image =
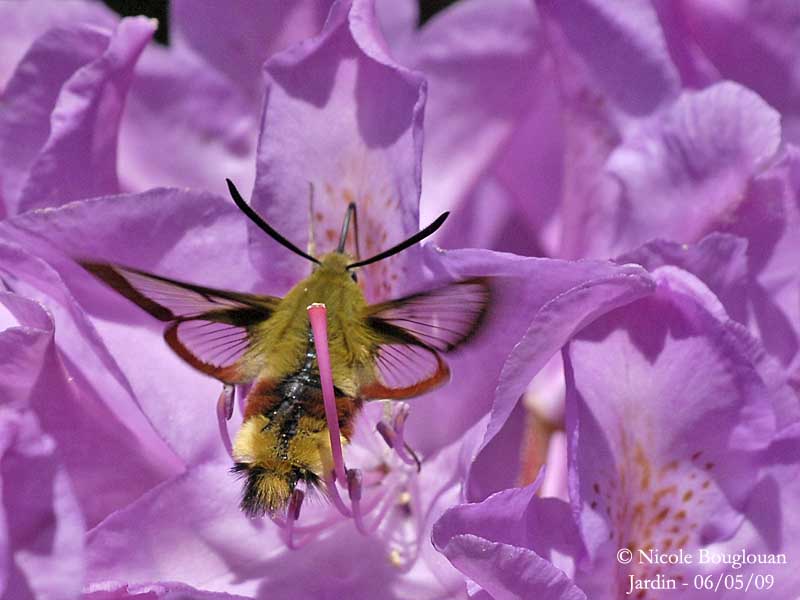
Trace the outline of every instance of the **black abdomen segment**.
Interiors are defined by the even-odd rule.
[[[286,460],[289,441],[297,434],[300,419],[305,415],[316,421],[321,421],[315,431],[320,431],[327,427],[320,378],[316,363],[316,351],[311,330],[309,327],[307,346],[303,363],[299,370],[287,376],[275,385],[270,382],[262,382],[253,389],[249,397],[245,418],[261,413],[270,420],[269,428],[278,427],[277,435],[279,439],[281,458]],[[352,419],[361,402],[346,395],[338,388],[334,387],[340,429],[345,437],[349,438],[352,433]]]

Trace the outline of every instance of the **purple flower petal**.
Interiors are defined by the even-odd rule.
[[[318,253],[332,250],[336,244],[347,203],[357,202],[362,254],[364,259],[403,240],[418,229],[419,165],[424,84],[419,77],[394,65],[385,53],[385,44],[376,29],[370,1],[337,2],[321,34],[314,40],[274,56],[265,67],[269,79],[252,204],[281,233],[302,248],[308,239],[310,220],[314,227]],[[307,271],[301,259],[284,251],[260,231],[252,229],[256,263],[268,264],[278,285],[289,286]],[[412,248],[398,256],[366,268],[367,296],[372,301],[397,295],[401,282],[407,278],[402,265],[413,264],[417,252]],[[314,185],[315,198],[314,215],[308,215],[309,186]],[[305,135],[297,136],[298,127],[302,127]]]
[[[724,308],[725,313],[720,316],[720,320],[733,328],[734,324],[728,321],[728,315],[739,323],[747,323],[752,313],[758,315],[769,314],[773,297],[759,292],[760,287],[749,269],[753,262],[748,260],[749,247],[746,240],[729,234],[713,233],[696,244],[691,245],[659,240],[648,244],[621,257],[620,261],[637,263],[652,271],[663,265],[674,265],[698,277],[713,293]],[[796,395],[788,386],[788,372],[774,357],[766,353],[763,342],[769,343],[777,336],[792,340],[795,336],[792,327],[787,325],[781,332],[770,331],[760,324],[761,340],[746,331],[733,332],[747,348],[751,360],[770,389],[770,393],[776,400],[776,416],[779,429],[794,423],[800,416],[800,404]],[[766,306],[750,308],[764,302]],[[742,224],[747,224],[749,220],[741,219]],[[754,333],[759,333],[759,328],[755,328]]]
[[[85,588],[81,596],[82,600],[125,600],[139,598],[149,600],[246,600],[248,597],[218,592],[204,591],[181,583],[171,582],[164,582],[132,585],[114,582],[95,583]]]
[[[787,146],[776,163],[752,181],[746,197],[731,218],[720,218],[719,229],[745,238],[748,242],[748,267],[751,274],[746,298],[751,313],[738,320],[749,325],[763,341],[766,349],[786,365],[796,358],[800,344],[800,319],[797,314],[796,303],[800,280],[796,266],[797,249],[800,244],[800,152],[796,146]]]
[[[692,36],[692,40],[705,54],[723,78],[735,80],[753,90],[785,115],[791,141],[798,141],[800,110],[800,83],[797,76],[800,64],[796,50],[800,37],[798,22],[800,11],[795,3],[773,0],[757,2],[749,0],[732,3],[720,2],[716,0],[687,0],[681,3],[681,13],[685,26]]]
[[[266,59],[277,52],[314,35],[321,30],[332,0],[300,0],[289,2],[278,0],[253,0],[240,4],[234,11],[224,4],[210,3],[198,4],[189,0],[176,0],[170,4],[171,43],[179,52],[189,50],[222,73],[258,103],[263,93],[261,68]]]
[[[8,329],[5,334],[11,346],[5,349],[10,356],[23,356],[29,361],[34,350],[39,354],[35,367],[24,367],[13,360],[0,374],[5,397],[16,406],[24,406],[36,414],[44,431],[58,443],[60,459],[71,479],[80,507],[89,526],[98,522],[111,512],[127,504],[146,490],[183,469],[182,465],[155,435],[151,426],[132,402],[127,390],[115,386],[100,375],[104,372],[103,357],[96,354],[99,344],[96,335],[55,274],[46,264],[26,255],[18,249],[0,244],[3,267],[3,280],[20,291],[40,298],[42,303],[51,307],[59,326],[55,347],[52,322],[40,323],[35,330]],[[14,346],[20,344],[19,336],[28,335],[34,330],[38,338],[37,343],[14,351]],[[20,318],[27,315],[16,302],[9,310]]]
[[[214,462],[191,468],[184,474],[148,492],[140,499],[112,515],[88,534],[87,545],[87,582],[122,581],[129,583],[143,583],[155,581],[179,581],[212,591],[241,591],[232,579],[231,570],[238,567],[245,572],[255,566],[255,553],[245,562],[238,563],[247,553],[247,545],[257,549],[262,561],[281,550],[281,543],[277,536],[265,529],[275,526],[249,520],[238,510],[239,488],[226,463]]]
[[[589,571],[576,579],[591,597],[605,598],[626,588],[629,573],[643,579],[654,574],[643,564],[634,561],[630,571],[620,569],[613,556],[618,548],[696,551],[700,547],[730,537],[743,520],[743,508],[755,484],[756,454],[768,445],[775,427],[770,395],[740,341],[718,317],[719,303],[697,279],[673,267],[662,267],[654,275],[659,284],[655,294],[603,316],[582,331],[564,352],[567,365],[567,426],[570,443],[570,494],[592,565]]]
[[[498,157],[515,133],[520,121],[540,103],[536,91],[542,85],[543,50],[541,25],[529,0],[473,1],[459,3],[438,14],[402,45],[393,49],[402,62],[423,73],[429,83],[429,100],[426,106],[426,129],[422,176],[423,180],[422,222],[430,221],[442,211],[455,207],[474,189],[478,176],[501,162]],[[460,227],[450,225],[449,235],[457,233]],[[459,240],[451,240],[451,247],[464,246]],[[453,216],[454,221],[461,217],[459,209]]]
[[[426,268],[432,273],[421,287],[430,287],[441,281],[480,276],[492,277],[492,303],[489,317],[481,333],[462,351],[448,358],[453,374],[452,382],[427,398],[411,401],[411,421],[416,425],[409,435],[411,445],[425,453],[454,441],[490,409],[497,381],[505,358],[518,342],[534,314],[556,298],[574,288],[584,285],[590,287],[604,277],[612,277],[617,273],[622,280],[629,274],[631,286],[638,286],[640,277],[646,280],[645,273],[637,268],[621,268],[598,262],[573,263],[544,259],[524,258],[512,255],[479,250],[443,251],[427,246],[424,252]],[[437,415],[450,414],[447,423],[443,425]],[[506,474],[504,469],[494,469],[493,475]],[[551,352],[556,352],[563,340]]]
[[[535,496],[538,482],[521,489],[510,489],[496,494],[477,504],[469,504],[450,509],[436,523],[433,533],[433,543],[463,574],[476,582],[495,598],[513,598],[535,596],[542,599],[575,600],[586,599],[585,595],[553,561],[559,557],[579,556],[581,543],[578,531],[572,520],[569,506],[562,501],[551,499],[540,499]],[[567,558],[562,567],[569,567]],[[552,527],[557,522],[561,527]]]
[[[800,499],[800,427],[796,424],[793,428],[787,429],[773,441],[769,448],[764,451],[762,458],[766,464],[760,475],[760,479],[745,509],[746,519],[734,538],[711,548],[716,552],[732,555],[741,555],[742,551],[752,555],[785,554],[787,564],[752,564],[744,567],[747,578],[773,576],[770,592],[775,599],[792,598],[800,584],[800,572],[790,566],[797,557],[800,528],[795,507]],[[725,600],[743,600],[753,596],[742,590],[727,590],[719,596]]]
[[[66,3],[60,0],[44,0],[35,2],[0,3],[0,92],[5,87],[12,73],[30,45],[49,29],[81,23],[90,24],[105,28],[113,28],[116,20],[112,12],[99,3],[76,0]]]
[[[403,545],[393,552],[403,527],[417,527],[417,518],[428,533],[433,521],[455,498],[458,484],[452,474],[458,450],[454,445],[424,465],[419,486],[408,490],[412,497],[412,516],[407,515],[404,507],[395,507],[383,535],[353,539],[355,532],[352,522],[342,523],[300,550],[288,551],[270,521],[247,519],[238,508],[239,486],[224,462],[212,462],[190,468],[185,474],[154,489],[133,504],[109,517],[88,535],[88,581],[97,582],[118,580],[134,583],[175,579],[202,589],[258,596],[266,595],[277,600],[335,595],[356,599],[383,597],[411,597],[429,600],[454,596],[463,586],[463,579],[430,545],[424,531],[412,543],[422,545],[409,568],[397,562],[399,556],[414,549]],[[334,509],[326,503],[312,503],[303,506],[299,526],[309,517],[329,518]],[[308,576],[309,565],[316,565],[313,578]]]
[[[190,464],[223,453],[214,417],[214,403],[220,392],[220,383],[195,372],[178,358],[164,343],[160,325],[131,304],[110,291],[81,269],[70,257],[108,261],[138,267],[164,275],[224,288],[245,290],[259,281],[258,274],[246,259],[245,219],[232,204],[212,195],[161,189],[139,195],[121,196],[74,203],[56,210],[30,212],[0,225],[0,237],[7,236],[42,258],[59,271],[81,304],[93,318],[93,324],[127,378],[134,395],[149,421],[176,454]],[[196,416],[207,408],[208,419]]]
[[[697,275],[713,289],[733,318],[749,327],[762,341],[767,351],[786,366],[797,357],[800,335],[800,323],[796,311],[796,298],[800,282],[795,265],[797,248],[800,243],[800,216],[797,200],[800,195],[800,154],[795,146],[787,146],[768,169],[746,181],[735,204],[723,210],[712,211],[702,216],[707,228],[732,234],[739,238],[716,234],[704,238],[697,246],[683,246],[666,242],[647,246],[625,256],[623,260],[637,262],[652,267],[662,264],[675,264]],[[732,239],[740,239],[738,251],[732,244]],[[679,219],[668,218],[677,225]],[[650,219],[651,214],[641,216]]]
[[[32,390],[48,349],[53,330],[52,320],[42,307],[29,299],[3,291],[0,294],[0,305],[5,315],[3,326],[0,330],[0,354],[5,358],[0,367],[0,389],[3,406],[21,410],[29,408],[31,402]]]
[[[23,111],[30,111],[36,138],[28,141],[29,165],[21,180],[18,198],[4,194],[10,205],[9,213],[65,203],[72,200],[117,191],[116,150],[118,124],[136,61],[152,35],[156,25],[144,18],[122,19],[113,35],[109,39],[95,30],[86,30],[55,42],[57,53],[59,42],[68,55],[75,53],[74,46],[79,45],[78,59],[70,58],[55,75],[55,81],[31,85],[26,82],[31,69],[39,70],[42,78],[50,78],[48,55],[52,52],[52,36],[36,54],[27,56],[32,66],[17,72],[22,79],[13,78],[6,93]],[[64,76],[68,77],[60,89],[51,113],[37,104],[52,102],[52,93]],[[71,74],[67,73],[69,67],[93,54],[95,58]],[[5,125],[20,127],[19,122]],[[14,139],[6,133],[1,138]]]
[[[258,131],[258,111],[243,94],[222,76],[194,56],[153,44],[146,48],[137,64],[120,126],[118,156],[120,187],[125,191],[141,192],[151,188],[165,186],[186,187],[228,195],[225,178],[231,178],[243,187],[252,185],[255,174],[255,156]]]
[[[6,530],[0,537],[5,539],[3,571],[0,575],[0,587],[7,598],[46,597],[73,597],[80,591],[83,571],[83,521],[68,477],[59,460],[58,449],[51,438],[41,432],[31,412],[19,413],[4,408],[0,414],[0,438],[3,496],[2,515]]]
[[[482,500],[498,489],[490,482],[496,481],[496,466],[489,462],[487,449],[495,437],[499,435],[532,378],[571,336],[584,325],[605,312],[633,301],[652,292],[653,283],[649,276],[637,266],[627,265],[616,267],[608,263],[589,261],[569,262],[539,259],[541,263],[550,265],[549,275],[535,281],[541,292],[549,292],[542,304],[533,314],[529,313],[522,326],[527,328],[524,335],[505,361],[494,397],[491,416],[481,448],[476,456],[470,473],[466,495],[469,500]]]
[[[78,70],[102,55],[109,37],[96,27],[74,26],[52,29],[36,40],[22,60],[2,95],[5,109],[0,115],[0,146],[2,150],[0,164],[2,191],[7,213],[13,214],[18,212],[20,195],[30,170],[51,132],[50,118],[64,84]]]
[[[415,0],[375,0],[375,10],[381,30],[394,57],[401,60],[398,61],[404,63],[403,55],[399,53],[401,49],[406,49],[417,29],[419,20],[419,3]]]
[[[748,244],[744,239],[728,234],[712,233],[695,244],[683,244],[671,241],[657,240],[624,254],[617,259],[618,262],[639,264],[651,271],[665,265],[676,266],[696,276],[709,288],[725,307],[730,314],[739,317],[745,317],[744,303],[742,293],[747,284],[748,270],[747,258]],[[741,322],[745,318],[736,318]]]
[[[779,115],[752,92],[733,83],[721,83],[700,92],[687,92],[674,104],[629,132],[624,142],[609,158],[608,171],[621,181],[622,193],[617,205],[598,215],[598,242],[610,246],[595,249],[601,253],[624,251],[658,236],[685,242],[698,241],[723,215],[732,213],[745,197],[749,180],[776,151],[780,140]]]
[[[0,302],[19,323],[0,332],[0,348],[3,358],[0,369],[0,456],[2,499],[0,510],[0,595],[10,598],[45,597],[73,597],[80,591],[83,569],[83,544],[84,522],[69,479],[61,461],[62,455],[51,437],[42,432],[35,415],[29,409],[31,389],[36,384],[29,379],[46,369],[49,341],[52,335],[52,323],[43,309],[34,302],[6,292],[0,292]]]
[[[679,79],[669,55],[654,8],[647,3],[637,3],[634,7],[623,1],[580,0],[566,3],[549,0],[541,0],[536,3],[545,15],[557,22],[572,48],[579,54],[594,74],[603,90],[621,110],[632,115],[647,115],[660,104],[676,95],[679,89]]]

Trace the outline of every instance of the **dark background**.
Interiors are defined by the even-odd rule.
[[[159,25],[155,35],[155,40],[163,44],[168,44],[169,38],[169,13],[167,0],[103,0],[105,4],[121,15],[125,16],[142,15],[158,19]],[[420,7],[420,26],[442,9],[456,2],[458,0],[418,0]]]

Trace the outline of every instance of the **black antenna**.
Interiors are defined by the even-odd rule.
[[[347,265],[346,269],[350,269],[365,266],[392,256],[428,237],[438,230],[449,216],[449,212],[445,212],[432,223],[425,228],[399,244],[370,258]]]
[[[337,253],[344,253],[346,241],[351,220],[352,218],[355,233],[354,234],[356,254],[356,258],[360,259],[359,243],[358,238],[358,228],[357,209],[356,204],[351,202],[348,206],[346,214],[344,219],[339,242],[337,248]]]
[[[319,260],[304,252],[298,248],[269,225],[246,203],[231,180],[226,178],[226,181],[231,195],[238,208],[262,230],[279,243],[288,249],[304,258],[317,264],[321,264]]]

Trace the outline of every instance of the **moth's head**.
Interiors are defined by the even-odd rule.
[[[347,268],[349,264],[353,262],[353,258],[344,252],[334,251],[321,257],[321,262],[319,266],[315,267],[315,271],[327,276],[327,280],[338,285],[343,285],[357,280],[355,268],[351,270]]]

